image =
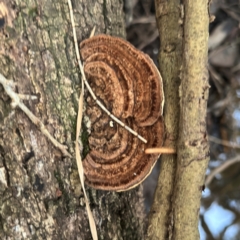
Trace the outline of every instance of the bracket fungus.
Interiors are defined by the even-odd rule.
[[[145,54],[134,47],[123,39],[101,34],[85,40],[80,45],[80,51],[84,64],[84,70],[89,83],[98,100],[114,115],[124,123],[146,139],[148,143],[144,143],[121,126],[112,121],[110,117],[98,107],[95,100],[89,96],[86,100],[87,101],[86,114],[90,119],[91,123],[91,132],[89,138],[89,143],[90,151],[83,161],[84,172],[85,176],[85,182],[92,187],[97,189],[119,191],[124,191],[133,188],[142,182],[151,172],[160,154],[145,154],[145,148],[161,147],[163,143],[164,133],[164,127],[162,115],[163,110],[164,98],[162,83],[162,79],[153,61]]]

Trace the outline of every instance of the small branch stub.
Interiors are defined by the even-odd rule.
[[[169,148],[161,147],[159,148],[147,148],[145,151],[146,154],[158,154],[156,153],[163,154],[176,154],[176,149],[172,148]]]

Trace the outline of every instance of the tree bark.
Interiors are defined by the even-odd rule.
[[[61,152],[52,145],[20,109],[11,109],[9,98],[0,85],[0,168],[2,175],[0,179],[0,239],[91,239],[84,201],[83,194],[80,187],[75,159],[62,156]],[[45,125],[48,130],[59,142],[68,146],[68,150],[74,157],[74,147],[77,105],[80,91],[80,75],[77,67],[67,0],[40,1],[14,0],[4,0],[2,7],[6,7],[4,12],[1,8],[5,23],[0,33],[1,42],[0,71],[8,79],[13,79],[16,85],[15,89],[18,93],[38,96],[38,100],[25,100],[24,102],[28,107]],[[143,206],[141,192],[137,189],[121,193],[99,191],[87,188],[91,207],[96,222],[99,239],[143,239]],[[122,2],[117,0],[107,1],[81,1],[73,1],[73,5],[77,34],[79,41],[88,37],[93,27],[96,26],[96,33],[104,33],[125,37],[122,7]]]
[[[208,27],[209,23],[208,8],[208,1],[204,0],[200,1],[185,1],[173,0],[167,1],[155,0],[157,19],[160,35],[160,53],[159,57],[160,71],[163,77],[165,97],[166,102],[164,112],[164,116],[166,128],[166,139],[165,146],[170,147],[177,147],[177,156],[163,156],[161,159],[161,170],[152,208],[150,212],[148,232],[148,239],[154,240],[157,239],[199,239],[198,226],[201,192],[203,188],[206,168],[209,160],[209,149],[206,130],[206,115],[208,92],[207,58],[208,44]]]
[[[209,148],[208,137],[206,127],[206,118],[208,94],[209,85],[208,80],[207,59],[208,61],[208,29],[209,25],[208,4],[208,0],[202,0],[195,2],[190,0],[186,0],[183,5],[184,11],[184,21],[183,26],[184,30],[183,61],[183,65],[181,73],[181,84],[179,89],[180,101],[179,140],[178,138],[177,165],[177,169],[172,200],[174,205],[173,212],[173,239],[200,239],[198,228],[199,215],[201,195],[204,188],[205,173],[209,160]]]
[[[179,0],[165,1],[157,0],[155,1],[157,22],[159,31],[160,41],[159,64],[160,72],[163,78],[163,82],[165,98],[164,117],[166,136],[164,147],[176,148],[178,135],[179,115],[180,111],[179,106],[179,100],[180,70],[182,63],[182,50],[183,30],[181,14],[181,5]],[[149,240],[161,239],[164,240],[169,238],[169,229],[168,227],[171,222],[170,215],[172,207],[171,197],[173,192],[174,181],[176,169],[177,157],[176,155],[163,155],[160,160],[161,162],[160,173],[157,186],[155,192],[154,201],[149,214],[149,223],[147,236]]]

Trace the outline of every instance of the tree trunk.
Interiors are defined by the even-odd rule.
[[[0,85],[0,171],[0,234],[0,239],[82,239],[86,240],[91,238],[86,212],[83,194],[80,188],[75,158],[63,157],[59,149],[55,148],[20,109],[12,109],[10,105],[11,101]],[[0,33],[1,41],[0,72],[8,79],[12,79],[16,85],[14,90],[21,94],[36,95],[38,100],[23,100],[29,109],[43,122],[50,133],[61,143],[66,145],[70,153],[74,156],[74,147],[76,120],[77,102],[80,91],[80,75],[77,67],[67,0],[40,1],[14,0],[3,0],[0,9],[4,18],[4,25]],[[143,239],[143,206],[141,192],[138,188],[127,192],[120,193],[101,191],[87,188],[91,208],[96,222],[99,239]],[[92,1],[74,0],[73,5],[77,34],[79,41],[88,37],[93,27],[96,26],[96,32],[125,37],[122,7],[122,2],[118,0],[106,1]]]
[[[149,219],[148,236],[148,240],[167,239],[190,239],[199,239],[198,226],[201,193],[204,185],[204,180],[206,168],[209,160],[209,149],[206,128],[206,115],[208,92],[207,54],[208,46],[208,29],[209,21],[207,0],[195,1],[188,0],[184,1],[173,0],[167,1],[155,0],[158,25],[160,34],[160,53],[159,60],[161,73],[163,77],[164,85],[165,99],[166,103],[164,111],[164,116],[166,128],[166,139],[165,146],[170,147],[177,147],[177,156],[163,156],[161,159],[161,170]]]

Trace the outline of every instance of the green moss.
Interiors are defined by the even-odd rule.
[[[54,171],[54,177],[56,178],[59,185],[60,190],[61,190],[63,193],[64,189],[63,181],[62,181],[60,173],[58,171]]]
[[[59,185],[59,188],[62,193],[61,199],[62,203],[63,204],[65,209],[66,209],[66,213],[69,214],[73,213],[75,211],[75,207],[74,200],[73,202],[68,192],[65,190],[63,181],[59,172],[60,171],[54,171],[54,176],[56,179]],[[57,204],[59,205],[59,201]]]
[[[82,151],[83,159],[84,159],[89,152],[90,151],[89,146],[88,138],[89,136],[86,125],[85,126],[84,122],[82,122],[82,130],[81,139],[83,146],[83,153]]]
[[[29,17],[34,18],[38,15],[38,11],[37,7],[36,7],[29,9],[28,13]]]
[[[70,114],[69,119],[70,123],[71,122],[72,129],[71,133],[71,137],[72,141],[75,141],[76,139],[76,122],[77,120],[75,116],[71,116]]]

